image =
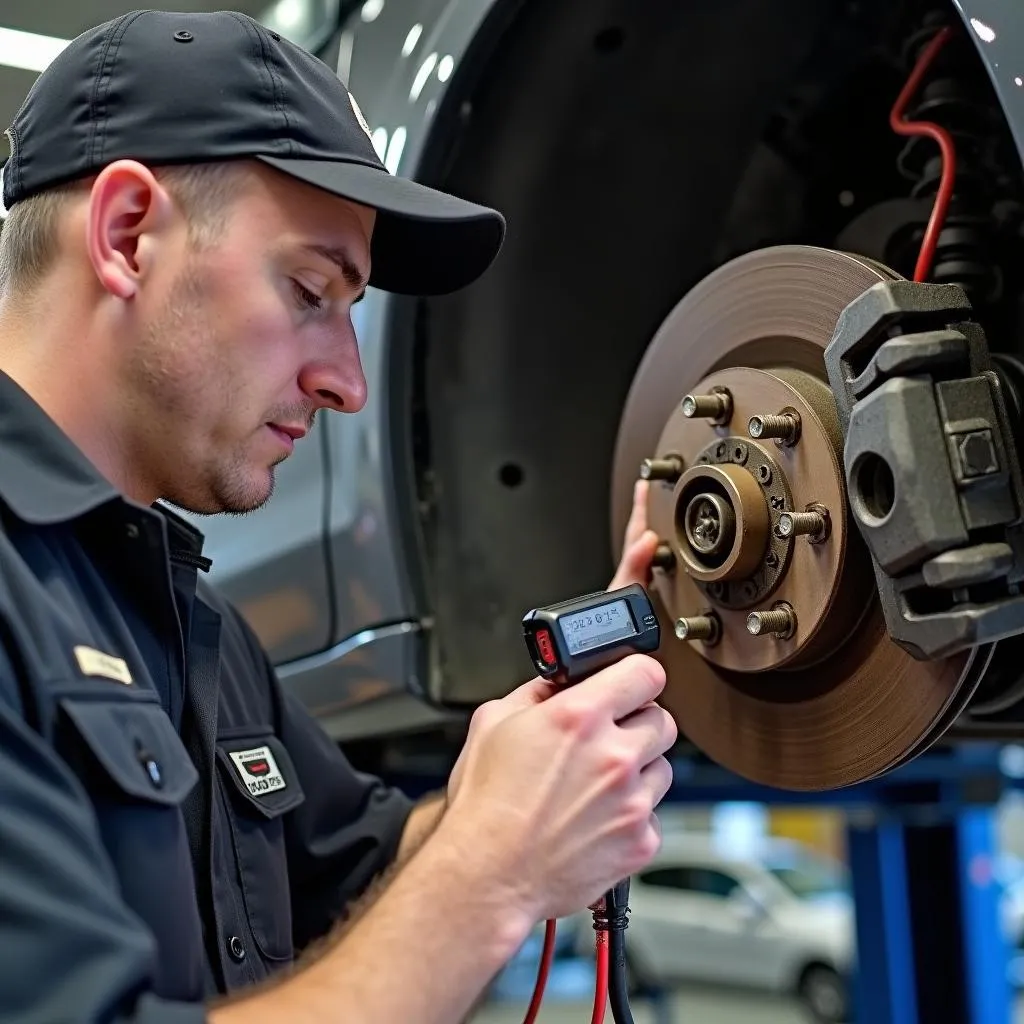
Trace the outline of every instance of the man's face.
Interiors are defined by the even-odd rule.
[[[260,507],[272,494],[275,469],[310,430],[315,412],[322,408],[356,412],[365,403],[366,387],[350,313],[368,275],[373,212],[261,168],[229,211],[225,230],[207,247],[180,246],[154,274],[139,305],[138,331],[123,368],[136,449],[130,455],[167,501],[198,513],[243,513]]]

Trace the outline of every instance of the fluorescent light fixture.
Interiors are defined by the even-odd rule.
[[[68,44],[68,40],[0,27],[0,64],[29,71],[42,72]]]

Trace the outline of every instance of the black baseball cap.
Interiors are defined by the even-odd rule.
[[[390,291],[424,296],[450,293],[476,280],[495,259],[504,238],[505,222],[500,213],[389,173],[375,150],[366,121],[344,83],[326,64],[248,16],[234,12],[194,13],[133,11],[89,30],[73,39],[37,79],[7,133],[12,154],[3,169],[3,200],[6,208],[53,185],[91,175],[117,159],[134,159],[152,166],[253,158],[302,181],[378,211],[371,249],[371,285]]]

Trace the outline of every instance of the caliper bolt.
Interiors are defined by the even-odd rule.
[[[784,412],[780,414],[772,414],[756,415],[749,420],[748,427],[748,432],[751,437],[759,440],[773,438],[780,444],[788,446],[794,445],[798,441],[800,433],[800,418],[795,412]]]
[[[688,418],[699,418],[710,419],[715,425],[725,425],[731,419],[733,406],[731,393],[727,389],[715,387],[710,393],[701,395],[689,394],[684,397],[681,408],[684,416]]]
[[[704,615],[676,619],[674,630],[677,638],[684,641],[695,640],[700,640],[709,645],[716,644],[721,634],[720,620],[717,615],[712,613]]]
[[[781,639],[789,639],[796,630],[796,617],[791,605],[782,601],[770,610],[750,613],[747,618],[747,629],[753,636],[775,635]]]
[[[664,458],[645,459],[642,463],[640,469],[640,478],[644,480],[657,480],[675,483],[683,473],[684,467],[683,461],[679,456],[671,455]]]
[[[827,511],[823,506],[810,504],[805,512],[784,512],[780,514],[777,526],[777,532],[780,537],[785,538],[800,536],[806,536],[810,543],[821,543],[827,539],[830,531],[830,519]]]
[[[676,566],[676,557],[671,547],[668,543],[660,542],[656,549],[652,561],[652,565],[666,572],[670,572],[674,570]]]

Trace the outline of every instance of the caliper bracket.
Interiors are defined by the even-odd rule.
[[[970,319],[971,307],[961,287],[899,280],[874,285],[843,309],[824,357],[844,436],[844,466],[852,516],[871,554],[886,625],[892,639],[919,660],[939,658],[1024,631],[1024,485],[1000,371],[993,364],[982,328]]]

